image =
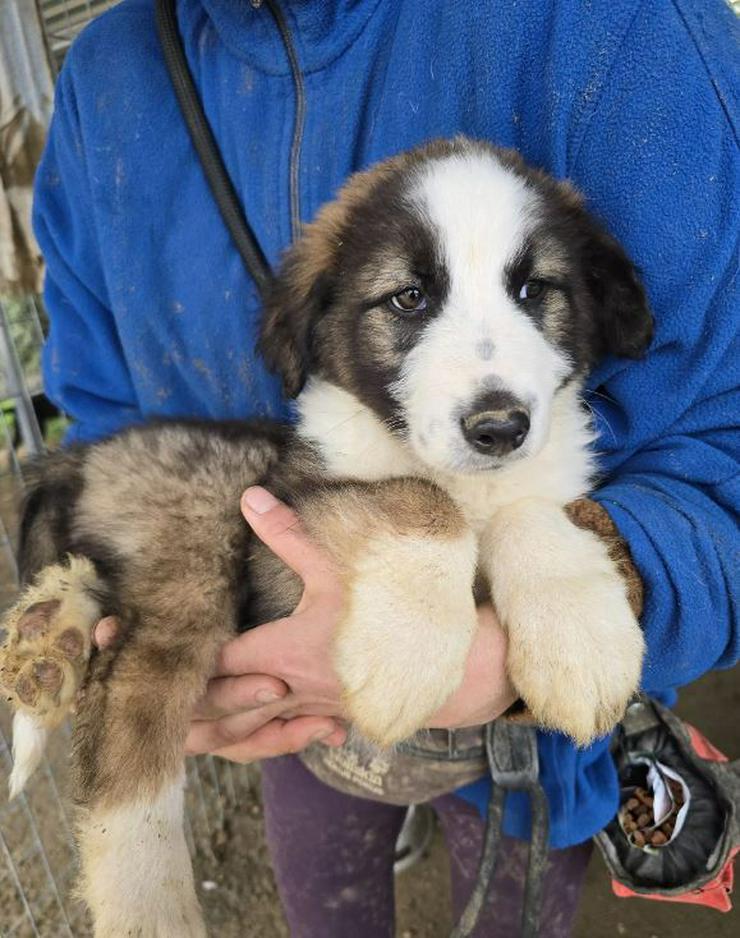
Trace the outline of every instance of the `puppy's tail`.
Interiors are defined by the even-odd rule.
[[[19,710],[15,713],[13,721],[13,766],[9,780],[9,796],[11,800],[21,793],[29,779],[41,762],[48,741],[49,731],[34,715]]]

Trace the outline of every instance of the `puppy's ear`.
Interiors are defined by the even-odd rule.
[[[315,327],[329,303],[333,255],[323,231],[314,223],[302,238],[287,252],[269,292],[265,305],[257,348],[271,370],[281,377],[286,397],[296,397],[303,387],[313,362],[312,338]]]
[[[596,353],[600,356],[608,353],[631,358],[640,358],[646,351],[653,336],[653,319],[648,303],[645,291],[636,268],[619,243],[610,235],[592,223],[584,252],[584,273],[587,286],[592,298],[597,331],[597,344]]]

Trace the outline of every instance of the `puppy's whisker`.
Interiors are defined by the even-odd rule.
[[[598,391],[594,389],[585,389],[583,393],[588,396],[599,397],[606,401],[610,403],[614,403],[614,398],[608,395]]]
[[[586,408],[590,414],[594,424],[603,423],[610,432],[613,442],[617,443],[617,436],[603,412],[596,410],[591,403],[587,400],[585,396],[581,396],[580,401]],[[604,395],[598,395],[605,399],[610,400]]]
[[[329,428],[325,431],[327,435],[333,434],[346,425],[362,415],[365,412],[363,408],[359,408],[354,412]],[[324,414],[331,414],[327,410]]]

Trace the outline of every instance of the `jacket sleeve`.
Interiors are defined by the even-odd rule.
[[[87,169],[85,140],[76,105],[71,63],[67,62],[57,85],[54,114],[45,151],[36,176],[34,210],[34,228],[46,261],[45,301],[50,318],[50,331],[43,351],[43,368],[46,393],[74,422],[67,436],[70,441],[90,440],[109,434],[141,417],[111,306],[100,254],[93,192]]]
[[[596,414],[605,477],[593,497],[607,510],[629,547],[646,589],[643,622],[648,648],[642,683],[647,692],[665,692],[689,682],[711,668],[732,666],[740,653],[740,626],[738,618],[739,501],[740,348],[737,335],[739,301],[737,286],[739,175],[736,104],[733,95],[730,25],[723,15],[686,18],[682,3],[641,5],[590,117],[573,140],[571,176],[589,198],[594,209],[624,243],[643,272],[656,320],[656,335],[647,357],[639,363],[607,361],[593,377],[588,398]]]

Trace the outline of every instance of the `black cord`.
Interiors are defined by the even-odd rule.
[[[156,0],[156,23],[162,50],[175,93],[191,138],[224,222],[232,237],[247,270],[253,279],[264,303],[272,280],[270,266],[248,222],[242,205],[227,170],[200,101],[186,58],[177,23],[176,0]]]
[[[532,829],[523,901],[521,938],[537,938],[543,894],[544,875],[548,856],[549,834],[549,808],[544,790],[540,784],[535,730],[531,727],[518,725],[504,721],[495,721],[484,728],[484,745],[492,781],[481,860],[474,888],[458,923],[449,938],[469,938],[476,928],[492,883],[502,831],[505,796],[508,790],[525,790],[531,795]]]
[[[505,796],[505,789],[493,783],[488,805],[485,833],[480,864],[473,890],[456,926],[452,930],[449,938],[469,938],[473,933],[482,912],[485,901],[489,893],[496,864],[497,852],[501,834]]]
[[[549,808],[544,790],[538,783],[529,790],[531,806],[531,836],[525,885],[523,907],[522,938],[534,938],[538,935],[543,896],[544,878],[548,855],[549,841]]]

